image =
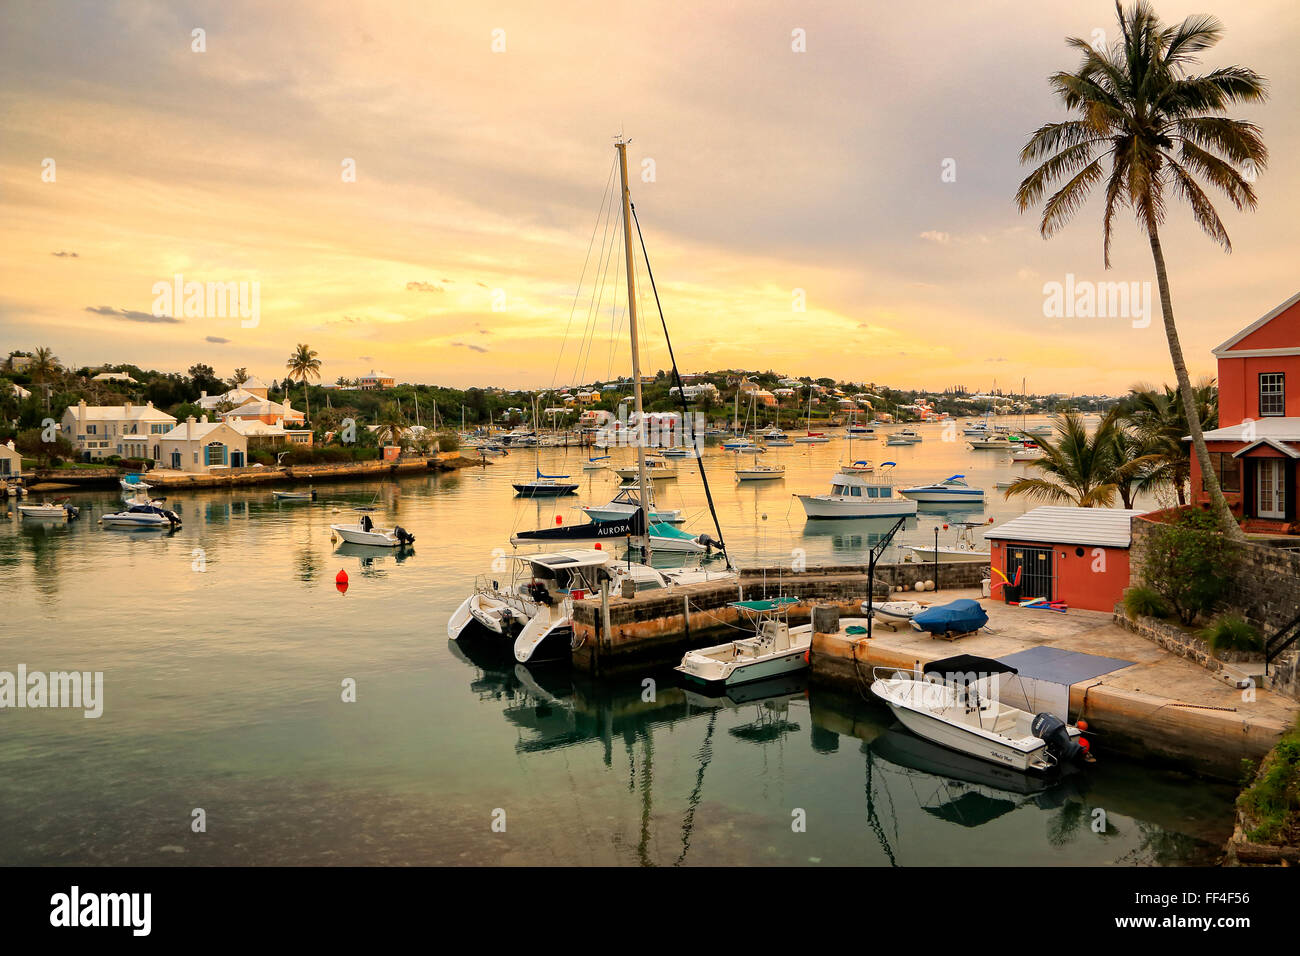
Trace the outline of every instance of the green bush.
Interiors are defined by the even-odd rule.
[[[1230,614],[1219,617],[1201,631],[1200,635],[1216,653],[1222,651],[1240,651],[1245,652],[1262,651],[1264,646],[1262,637],[1256,628],[1239,616]]]
[[[1239,796],[1237,804],[1246,819],[1246,835],[1251,841],[1261,843],[1291,843],[1300,838],[1300,727],[1283,736],[1272,752],[1265,758],[1261,771],[1250,788]]]
[[[1143,616],[1162,618],[1170,616],[1171,612],[1169,606],[1159,592],[1150,587],[1139,585],[1126,590],[1123,597],[1123,601],[1128,617],[1134,619]]]
[[[1194,511],[1185,513],[1172,523],[1158,525],[1149,539],[1142,576],[1143,584],[1155,590],[1167,603],[1182,625],[1191,625],[1198,616],[1213,611],[1227,594],[1239,555],[1234,545],[1219,532],[1211,513]]]
[[[458,435],[453,432],[448,431],[438,433],[437,439],[439,451],[451,452],[459,451],[460,447],[460,440]]]

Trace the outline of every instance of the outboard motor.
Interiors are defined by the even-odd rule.
[[[1046,742],[1048,751],[1062,764],[1073,762],[1081,758],[1087,752],[1069,734],[1064,721],[1052,714],[1044,712],[1034,716],[1031,726],[1032,734]]]
[[[722,550],[722,543],[714,539],[706,533],[702,533],[696,539],[697,542],[705,547],[707,552],[713,549]]]
[[[413,544],[415,540],[414,536],[407,532],[400,526],[394,526],[394,535],[401,546]]]
[[[170,523],[173,528],[181,526],[181,519],[173,510],[164,510],[163,513]]]

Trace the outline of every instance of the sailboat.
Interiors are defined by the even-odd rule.
[[[569,478],[569,475],[545,475],[537,468],[535,480],[512,483],[518,497],[555,497],[575,493],[579,484],[559,480]]]
[[[811,429],[811,416],[813,393],[813,388],[810,384],[809,389],[808,417],[807,419],[806,434],[802,436],[796,436],[794,441],[802,444],[819,443],[826,443],[830,441],[829,437],[821,432],[813,432]]]

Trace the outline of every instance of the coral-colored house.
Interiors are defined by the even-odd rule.
[[[1220,427],[1205,433],[1208,450],[1226,496],[1243,519],[1246,530],[1277,533],[1300,533],[1296,504],[1300,491],[1297,481],[1297,463],[1300,459],[1300,292],[1213,350],[1218,364]],[[1192,490],[1198,501],[1207,501],[1198,460],[1192,455]]]

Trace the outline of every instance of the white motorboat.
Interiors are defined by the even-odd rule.
[[[958,529],[956,539],[952,546],[917,545],[907,545],[908,549],[919,558],[925,560],[934,560],[936,556],[943,561],[990,562],[992,552],[975,541],[974,528],[986,526],[977,522],[952,522],[952,527]]]
[[[362,513],[356,523],[346,524],[330,524],[331,531],[347,543],[374,547],[395,548],[413,544],[415,537],[399,526],[390,529],[376,526],[368,514]]]
[[[1054,428],[1049,424],[1036,424],[1022,429],[1027,434],[1037,436],[1049,436],[1053,434]]]
[[[68,505],[64,502],[43,502],[39,504],[17,504],[17,510],[23,518],[66,521],[76,518],[79,513],[79,509]]]
[[[874,466],[869,460],[861,459],[850,463],[841,465],[840,471],[844,474],[870,474],[874,472]]]
[[[999,490],[1006,490],[1013,486],[1019,478],[1013,479],[1005,479],[996,481],[994,487]]]
[[[789,628],[786,613],[787,605],[799,603],[796,597],[762,600],[731,602],[730,606],[747,615],[754,615],[754,634],[724,644],[688,651],[675,670],[691,681],[715,688],[727,687],[808,669],[807,657],[812,635],[811,624]]]
[[[912,439],[900,433],[892,433],[887,436],[885,444],[891,446],[909,446],[915,443]]]
[[[980,503],[984,501],[985,492],[982,488],[971,487],[966,481],[964,475],[957,474],[935,483],[900,489],[901,494],[918,502],[925,503]]]
[[[142,481],[142,473],[130,473],[120,478],[119,482],[122,490],[130,492],[147,492],[152,486]]]
[[[580,510],[595,522],[628,518],[640,510],[639,485],[629,485],[621,488],[609,502],[602,506],[576,506]],[[651,509],[649,517],[651,522],[676,524],[683,522],[684,518],[680,509],[663,509],[655,506],[653,490],[648,501]]]
[[[1023,442],[1020,448],[1011,455],[1012,461],[1019,462],[1033,461],[1043,457],[1043,449],[1035,443],[1031,442]]]
[[[912,732],[935,743],[990,762],[1023,771],[1044,772],[1065,763],[1092,759],[1078,728],[1049,713],[1033,714],[1001,702],[1003,679],[1018,674],[1015,668],[996,660],[965,655],[958,656],[925,664],[921,672],[873,668],[872,692],[887,704],[899,721]]]
[[[968,422],[963,429],[963,435],[967,437],[986,437],[994,432],[987,422],[982,421],[980,422]]]
[[[645,456],[645,472],[648,480],[668,479],[677,477],[677,462],[658,456]],[[624,481],[639,481],[638,465],[633,464],[612,469]]]
[[[988,436],[971,439],[968,443],[973,450],[1010,450],[1019,446],[1003,435],[988,435]]]
[[[98,521],[105,527],[155,529],[172,529],[181,527],[181,518],[173,511],[153,502],[132,503],[125,511],[103,514]]]
[[[923,440],[923,436],[917,430],[910,428],[904,428],[895,434],[908,440],[913,443],[918,443]]]
[[[837,473],[832,479],[830,493],[821,495],[797,495],[808,518],[850,518],[895,517],[914,515],[917,511],[917,502],[895,494],[892,476],[887,470],[897,463],[884,461],[881,465],[882,474],[870,475]]]

